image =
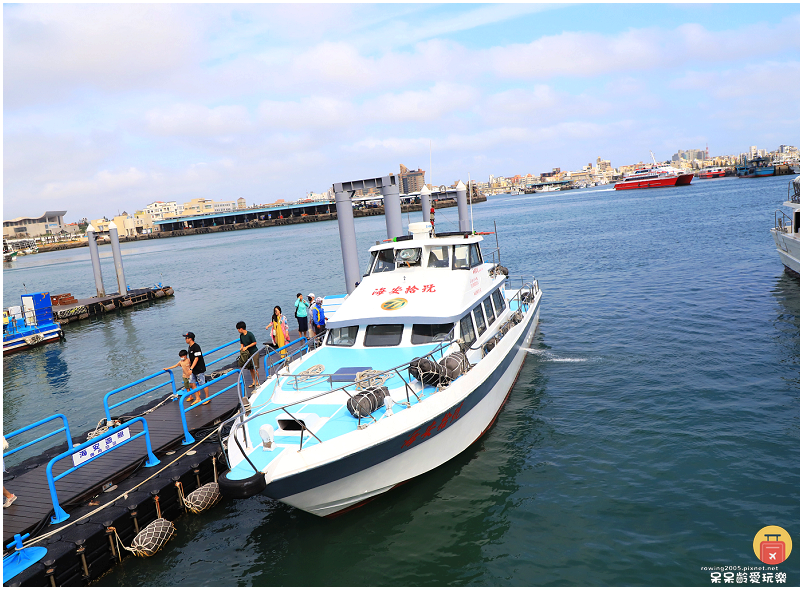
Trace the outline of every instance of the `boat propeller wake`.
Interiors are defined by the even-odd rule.
[[[566,357],[560,357],[553,354],[546,350],[540,349],[522,348],[522,350],[535,355],[541,359],[541,360],[553,362],[586,362],[592,360],[588,358]]]

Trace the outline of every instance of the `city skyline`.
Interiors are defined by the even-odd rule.
[[[78,218],[165,201],[199,198],[272,202],[328,188],[333,182],[398,172],[398,162],[426,172],[426,182],[441,184],[524,171],[539,174],[550,169],[577,170],[600,155],[615,167],[648,160],[651,149],[662,162],[678,151],[709,147],[711,155],[738,154],[754,144],[773,150],[781,144],[799,144],[800,118],[792,99],[800,94],[800,7],[788,5],[688,5],[46,5],[4,5],[4,219],[65,208]]]

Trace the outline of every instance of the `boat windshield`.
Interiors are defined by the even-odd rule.
[[[435,246],[430,248],[428,263],[428,268],[450,268],[450,246]]]
[[[354,346],[358,332],[358,326],[348,326],[346,327],[330,329],[327,340],[327,344],[333,346]]]
[[[444,324],[416,324],[412,325],[411,344],[424,344],[432,342],[439,342],[448,340],[454,325],[453,323],[448,323]]]
[[[403,324],[382,324],[378,325],[367,325],[364,341],[364,347],[391,346],[396,346],[400,343],[402,336],[403,328]]]
[[[378,251],[372,272],[377,273],[391,271],[395,269],[393,249],[384,249]]]
[[[395,257],[395,262],[401,267],[421,266],[421,248],[405,248],[396,250]]]

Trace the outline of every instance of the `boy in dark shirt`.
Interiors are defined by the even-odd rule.
[[[240,320],[236,325],[237,330],[240,334],[240,349],[239,366],[243,367],[251,357],[257,353],[257,342],[254,334],[246,330],[246,323]],[[252,380],[250,388],[256,387],[259,383],[257,364],[257,358],[253,358],[249,364],[249,369],[251,374]]]
[[[188,353],[190,364],[190,368],[192,373],[190,377],[190,383],[194,384],[196,389],[198,389],[206,384],[205,374],[206,368],[202,354],[202,350],[194,341],[195,336],[193,332],[188,332],[183,335],[188,346]],[[198,401],[203,399],[203,393],[208,398],[208,389],[204,387],[203,391],[198,391],[197,396]],[[209,403],[207,400],[203,405]]]

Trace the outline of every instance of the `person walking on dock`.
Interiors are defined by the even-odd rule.
[[[182,375],[184,387],[187,392],[195,388],[190,381],[191,374],[192,374],[188,357],[188,352],[185,350],[180,350],[179,353],[180,361],[174,365],[164,368],[165,371],[171,370],[180,366],[182,370]],[[191,402],[193,400],[193,396],[189,396],[186,400]]]
[[[3,486],[3,493],[4,499],[3,508],[7,508],[11,506],[13,502],[17,500],[17,496],[10,492]],[[2,438],[3,447],[3,451],[5,451],[10,447],[4,436]],[[2,467],[4,473],[5,471],[4,460],[3,459]]]
[[[191,331],[183,335],[188,346],[188,353],[190,364],[191,373],[190,378],[190,382],[197,389],[205,385],[206,381],[205,374],[206,368],[202,354],[202,350],[195,341],[195,334]],[[203,394],[208,398],[208,389],[206,388],[202,391],[198,391],[196,401],[203,399]]]
[[[301,337],[308,338],[308,310],[310,306],[306,301],[301,293],[297,293],[296,300],[294,303],[295,307],[295,316],[298,322],[298,330]]]
[[[289,342],[289,333],[287,321],[283,315],[280,306],[275,306],[271,324],[265,327],[270,331],[271,338],[276,348],[280,348]],[[287,353],[286,350],[281,350],[281,357],[285,358]]]
[[[259,380],[257,364],[257,353],[258,347],[255,335],[253,333],[246,330],[246,322],[240,321],[235,325],[240,335],[240,354],[238,362],[240,367],[244,367],[253,356],[250,362],[249,367],[252,379],[250,389],[259,385]]]

